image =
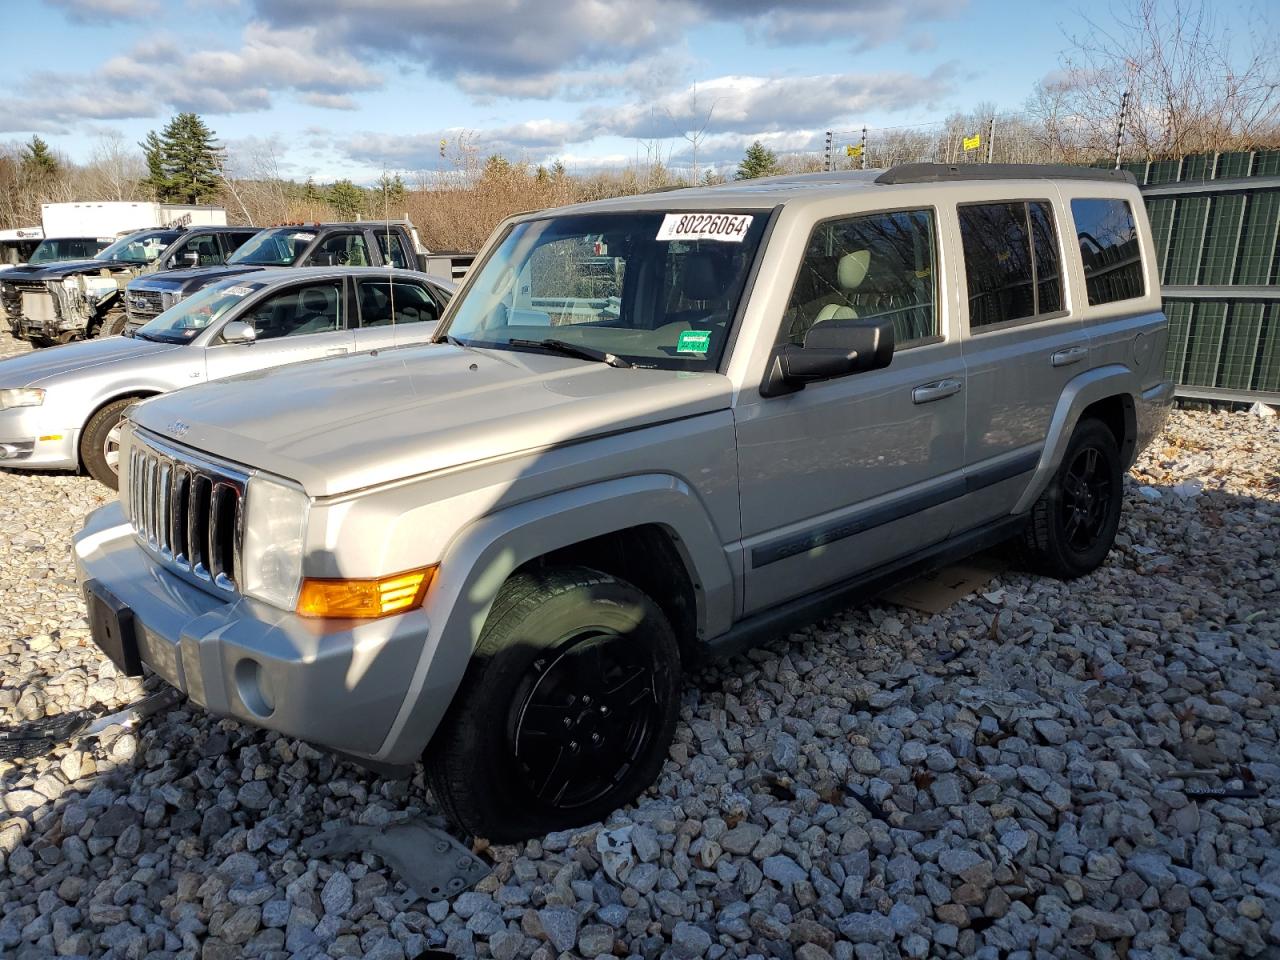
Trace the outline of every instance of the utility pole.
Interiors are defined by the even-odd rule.
[[[861,131],[861,169],[867,169],[867,129],[864,124]]]
[[[993,161],[994,134],[994,114],[989,119],[987,132],[988,138],[987,162],[990,163]]]
[[[1115,169],[1119,169],[1121,165],[1121,158],[1122,140],[1126,118],[1127,104],[1129,96],[1129,91],[1127,88],[1122,94],[1119,112],[1115,145]]]
[[[823,170],[829,172],[833,170],[833,158],[832,154],[833,138],[833,132],[829,129],[825,134],[824,163]]]

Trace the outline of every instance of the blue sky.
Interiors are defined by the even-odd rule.
[[[680,134],[696,129],[711,112],[698,160],[728,163],[756,136],[780,150],[816,147],[824,130],[917,124],[987,102],[1018,110],[1036,82],[1055,70],[1066,34],[1087,30],[1081,14],[1103,21],[1110,5],[1099,0],[788,0],[341,0],[11,0],[0,49],[10,82],[0,106],[0,138],[18,140],[37,133],[76,161],[88,159],[103,134],[119,133],[130,146],[179,110],[198,111],[226,144],[233,167],[247,168],[270,152],[286,177],[372,181],[383,171],[435,170],[442,138],[537,163],[560,158],[571,169],[617,166],[658,153],[678,166],[689,164],[689,146]]]

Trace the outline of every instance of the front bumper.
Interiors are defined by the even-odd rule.
[[[52,425],[44,407],[18,407],[0,411],[0,468],[13,469],[79,469],[78,447],[80,428],[65,429]]]
[[[303,739],[375,765],[393,721],[403,702],[430,628],[422,610],[373,621],[328,621],[307,619],[245,597],[228,602],[187,583],[156,565],[136,541],[118,502],[96,510],[73,540],[78,581],[97,581],[132,611],[141,661],[196,703],[214,713]]]

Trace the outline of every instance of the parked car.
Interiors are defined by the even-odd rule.
[[[911,165],[880,171],[785,177],[602,201],[514,217],[499,228],[447,310],[433,345],[280,369],[142,402],[121,427],[121,500],[91,515],[74,548],[95,641],[126,674],[151,669],[207,710],[315,742],[384,770],[408,770],[424,756],[432,794],[462,830],[504,842],[603,818],[646,788],[662,765],[677,721],[683,668],[704,656],[729,653],[935,565],[1012,538],[1033,567],[1055,577],[1082,577],[1104,562],[1120,522],[1123,471],[1160,428],[1173,396],[1163,368],[1167,333],[1151,231],[1131,175],[1087,168]]]
[[[205,266],[140,277],[132,281],[127,288],[126,304],[129,324],[142,324],[173,304],[210,284],[230,276],[272,268],[324,266],[392,266],[398,268],[412,268],[418,263],[411,226],[403,221],[386,222],[345,222],[284,225],[265,229],[255,234],[221,265]]]
[[[0,299],[10,320],[13,335],[40,347],[122,332],[126,318],[122,292],[129,280],[142,274],[186,266],[220,264],[247,239],[257,232],[254,227],[199,226],[143,230],[122,237],[91,258],[43,266],[34,264],[4,272],[0,284]]]
[[[422,342],[430,337],[453,285],[416,272],[347,268],[320,270],[287,270],[224,280],[201,291],[129,335],[96,339],[0,361],[0,466],[21,469],[84,469],[97,480],[114,487],[118,468],[119,422],[123,411],[142,398],[202,382],[309,359]]]
[[[81,237],[56,237],[42,240],[34,250],[25,265],[30,266],[43,266],[53,263],[92,258],[116,241],[116,237],[102,237],[85,236]]]

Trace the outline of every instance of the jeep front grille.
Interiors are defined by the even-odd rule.
[[[130,515],[136,537],[149,552],[169,568],[194,581],[231,593],[236,593],[240,576],[244,500],[248,477],[225,466],[209,462],[136,434],[129,449],[128,488]]]

